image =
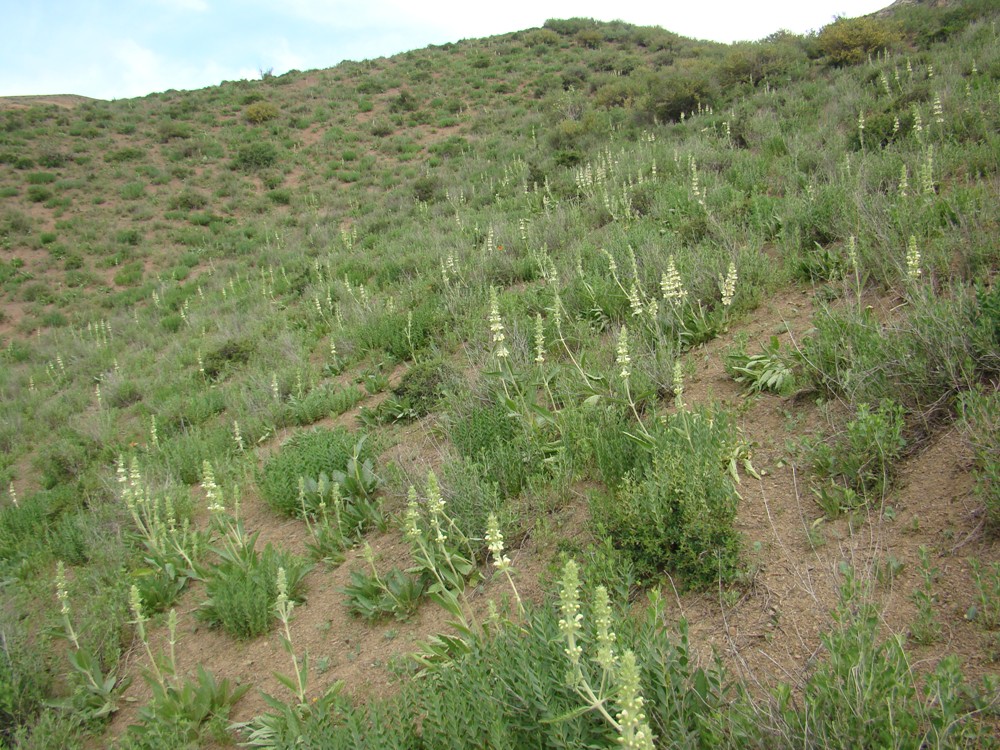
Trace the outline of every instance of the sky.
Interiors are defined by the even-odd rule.
[[[254,79],[269,70],[277,75],[292,69],[305,70],[332,67],[344,60],[365,60],[439,44],[539,27],[549,18],[588,17],[606,21],[619,20],[639,25],[656,25],[685,36],[727,42],[760,39],[782,28],[801,34],[821,27],[840,15],[856,17],[886,7],[892,0],[616,0],[503,0],[494,3],[475,0],[194,0],[12,0],[1,12],[5,38],[0,48],[0,96],[40,94],[75,94],[104,99],[130,98],[170,89],[193,89],[220,84],[223,80]]]

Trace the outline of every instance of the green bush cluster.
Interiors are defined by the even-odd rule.
[[[278,161],[278,149],[270,142],[258,141],[246,145],[239,148],[234,160],[235,168],[245,171],[256,171],[273,166]]]
[[[258,101],[249,105],[244,112],[244,116],[247,121],[252,124],[260,124],[275,119],[280,115],[280,111],[277,106],[270,102],[262,101]]]
[[[517,497],[527,486],[530,478],[542,474],[544,456],[539,446],[534,443],[519,421],[512,419],[508,408],[500,399],[492,401],[480,401],[466,406],[467,410],[455,416],[449,427],[449,437],[460,455],[478,465],[485,481],[497,485],[503,497]]]
[[[274,624],[274,610],[278,595],[277,581],[279,568],[284,569],[288,586],[288,594],[291,600],[301,600],[303,587],[302,578],[309,569],[302,561],[287,553],[278,551],[268,543],[260,553],[255,549],[256,533],[238,551],[216,550],[223,553],[221,561],[209,568],[205,574],[205,589],[207,598],[198,611],[198,616],[213,626],[220,627],[235,638],[247,640],[269,632]]]
[[[280,450],[266,461],[258,473],[257,482],[263,497],[271,508],[286,515],[299,515],[302,511],[299,493],[299,479],[318,480],[323,473],[331,480],[337,472],[343,472],[354,455],[355,448],[363,437],[342,428],[331,429],[316,429],[297,433],[282,446]],[[371,449],[363,442],[359,458],[363,461],[372,458]]]
[[[735,524],[738,498],[730,468],[737,446],[735,429],[726,413],[699,408],[691,411],[682,410],[668,417],[665,424],[650,438],[651,464],[645,471],[626,476],[616,493],[594,497],[592,510],[597,527],[631,557],[639,574],[646,579],[654,578],[664,571],[679,574],[686,586],[700,588],[733,581],[741,570],[741,543]]]
[[[900,35],[889,22],[881,19],[866,16],[854,18],[839,18],[833,23],[823,27],[817,38],[818,49],[832,65],[840,66],[857,64],[864,61],[867,57],[889,49],[900,41]]]
[[[811,448],[811,463],[816,474],[821,478],[831,480],[849,491],[852,497],[858,498],[857,502],[844,501],[848,508],[871,499],[878,499],[888,490],[906,442],[903,434],[905,425],[903,407],[886,398],[874,410],[867,404],[860,404],[853,419],[847,422],[844,432],[829,441],[816,442]]]

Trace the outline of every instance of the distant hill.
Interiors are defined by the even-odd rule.
[[[56,95],[32,95],[0,97],[0,110],[7,109],[26,109],[36,106],[53,105],[64,108],[71,109],[88,102],[95,102],[100,100],[85,96],[70,94],[58,94]]]

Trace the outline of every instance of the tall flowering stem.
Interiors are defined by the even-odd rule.
[[[291,656],[296,679],[296,695],[300,705],[306,703],[306,682],[303,669],[294,650],[290,629],[291,616],[294,606],[288,595],[286,571],[283,567],[279,567],[276,580],[278,594],[275,606],[276,613],[282,624],[283,632],[283,644],[286,650]]]
[[[56,595],[60,605],[60,613],[67,636],[72,643],[75,649],[79,650],[80,646],[78,638],[71,622],[67,582],[65,574],[64,564],[61,560],[57,562],[56,577]]]
[[[921,255],[917,245],[915,236],[911,235],[908,242],[906,257],[906,268],[907,280],[912,283],[916,282],[922,274],[921,263]]]
[[[616,731],[621,731],[621,725],[608,710],[606,705],[607,697],[597,695],[585,677],[581,665],[583,650],[580,644],[582,629],[583,615],[580,610],[579,592],[580,588],[579,570],[575,562],[571,558],[565,565],[561,582],[560,601],[559,606],[561,615],[558,626],[566,642],[564,651],[569,661],[569,669],[566,676],[567,684],[586,702],[588,710],[597,710]]]
[[[619,711],[617,715],[620,746],[632,750],[654,750],[652,733],[643,710],[644,700],[640,692],[640,676],[634,653],[629,649],[622,654],[620,667],[618,673],[618,699]]]
[[[632,358],[629,353],[628,334],[627,327],[623,325],[619,332],[616,355],[616,366],[620,369],[618,375],[622,381],[624,388],[626,397],[636,419],[638,425],[644,434],[648,434],[638,413],[634,398],[632,397],[630,389],[630,383]]]
[[[519,616],[523,618],[525,611],[522,601],[512,578],[511,571],[512,567],[510,558],[504,553],[503,536],[500,530],[498,521],[494,513],[488,515],[486,538],[487,544],[493,560],[493,564],[497,571],[505,575],[517,602]]]

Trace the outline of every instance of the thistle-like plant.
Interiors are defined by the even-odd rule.
[[[512,577],[512,564],[510,559],[504,552],[504,541],[496,515],[490,512],[487,522],[487,529],[485,537],[495,570],[506,577],[516,601],[519,616],[523,617],[525,613],[524,605]]]
[[[293,694],[293,701],[284,701],[266,693],[260,694],[272,711],[257,716],[249,721],[232,725],[232,729],[246,734],[246,745],[251,747],[274,748],[300,746],[320,746],[324,735],[328,734],[335,724],[335,715],[347,708],[340,694],[345,683],[336,681],[319,696],[310,701],[307,696],[309,675],[309,655],[306,651],[300,658],[294,648],[290,625],[295,604],[290,595],[285,568],[279,568],[276,575],[277,596],[274,613],[281,624],[280,638],[284,649],[291,659],[292,675],[275,672],[274,677]]]
[[[143,723],[131,726],[128,731],[145,745],[153,744],[165,735],[175,742],[179,740],[191,744],[200,744],[204,725],[217,721],[224,723],[232,706],[245,694],[249,687],[235,685],[227,679],[219,681],[200,664],[196,679],[192,680],[178,675],[176,655],[177,633],[177,613],[172,608],[168,617],[168,650],[166,654],[153,655],[145,625],[148,621],[141,596],[135,585],[130,591],[130,608],[133,614],[132,624],[149,660],[150,668],[143,675],[151,692],[151,700],[138,711]]]
[[[596,652],[591,658],[600,669],[600,679],[595,686],[589,677],[590,670],[584,668],[583,627],[584,616],[581,611],[579,574],[577,564],[571,559],[564,566],[559,599],[560,618],[559,629],[566,643],[565,653],[568,661],[567,684],[583,702],[582,711],[596,711],[619,735],[618,742],[621,746],[636,750],[653,750],[653,736],[643,710],[644,701],[640,688],[640,677],[635,655],[631,650],[625,650],[619,657],[615,652],[615,635],[611,630],[611,611],[606,589],[602,586],[596,587],[592,609],[594,620]],[[612,701],[619,707],[613,715],[610,705]]]
[[[67,581],[63,562],[58,560],[55,577],[56,596],[59,603],[63,631],[62,635],[69,641],[71,647],[67,653],[67,657],[73,670],[74,680],[74,693],[69,699],[49,703],[55,707],[72,710],[88,720],[104,719],[117,711],[121,693],[132,679],[128,677],[120,679],[114,670],[105,673],[97,656],[88,648],[81,644],[72,622]]]

